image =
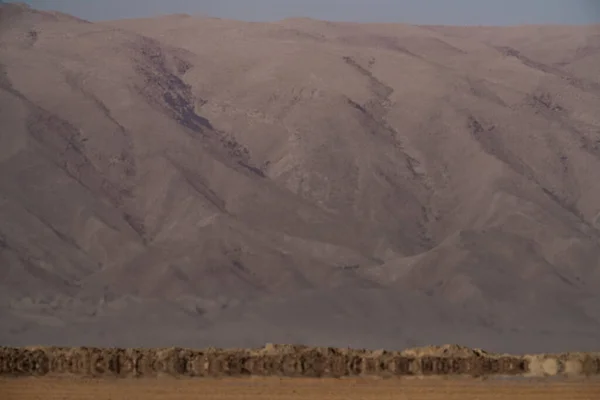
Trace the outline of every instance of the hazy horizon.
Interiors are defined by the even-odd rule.
[[[591,24],[600,22],[600,0],[507,0],[503,1],[483,0],[424,0],[419,2],[407,0],[256,0],[251,2],[247,0],[124,0],[85,1],[81,0],[24,0],[23,2],[39,9],[60,11],[90,20],[105,20],[144,17],[177,13],[200,14],[215,17],[254,21],[269,21],[297,17],[306,17],[336,21],[379,22],[396,22],[420,24],[463,25],[509,25],[532,24]]]

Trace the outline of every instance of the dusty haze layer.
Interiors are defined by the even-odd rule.
[[[267,342],[394,349],[427,344],[457,343],[497,351],[528,352],[597,350],[600,346],[600,77],[600,27],[534,26],[507,28],[473,28],[335,23],[297,18],[269,24],[180,16],[92,24],[63,14],[33,11],[21,5],[0,6],[0,341],[5,345],[190,346],[260,346]]]

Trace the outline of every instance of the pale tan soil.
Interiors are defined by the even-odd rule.
[[[131,380],[103,380],[34,378],[12,379],[0,378],[0,388],[6,400],[127,400],[138,399],[151,400],[155,399],[176,400],[209,399],[214,400],[286,400],[299,399],[324,400],[454,400],[498,400],[503,399],[542,400],[596,400],[600,394],[600,381],[556,382],[530,381],[519,382],[507,381],[448,380],[430,379],[419,380],[409,379],[394,380],[348,379],[337,380],[329,379],[242,378],[238,379],[174,380],[149,379]]]

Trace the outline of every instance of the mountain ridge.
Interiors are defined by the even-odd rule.
[[[1,14],[11,20],[0,33],[1,78],[0,193],[0,259],[7,267],[2,274],[1,338],[9,344],[128,345],[136,339],[153,347],[161,344],[251,346],[273,341],[309,344],[391,348],[451,342],[503,351],[552,351],[597,349],[600,299],[595,290],[600,284],[600,187],[594,173],[600,166],[600,80],[591,67],[599,55],[600,26],[481,28],[437,27],[385,24],[357,24],[295,19],[266,24],[191,17],[130,20],[92,23],[12,5],[2,5]]]

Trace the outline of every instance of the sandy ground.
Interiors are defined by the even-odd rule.
[[[195,399],[200,397],[207,399],[326,399],[330,400],[339,399],[476,399],[482,400],[493,399],[524,399],[531,400],[570,399],[574,400],[597,399],[600,394],[600,380],[550,382],[541,380],[533,381],[480,380],[412,379],[391,380],[351,379],[289,379],[269,378],[193,380],[189,379],[175,380],[170,379],[126,380],[105,380],[33,378],[22,379],[0,379],[0,389],[4,394],[4,400],[65,399],[173,399]]]

